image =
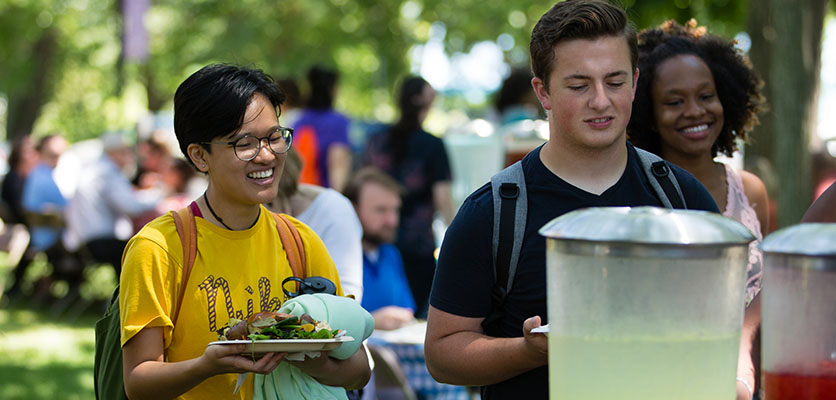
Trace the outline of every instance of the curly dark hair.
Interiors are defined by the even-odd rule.
[[[757,114],[765,109],[764,98],[761,93],[763,83],[745,55],[735,47],[735,41],[715,35],[707,34],[705,28],[697,26],[697,22],[693,19],[683,26],[672,20],[667,21],[658,27],[642,31],[639,35],[639,55],[638,64],[640,72],[632,114],[628,127],[628,136],[633,144],[659,155],[661,144],[656,126],[652,95],[652,85],[657,67],[669,58],[680,55],[695,55],[704,61],[713,75],[718,96],[723,108],[724,123],[721,133],[712,147],[712,155],[724,154],[730,157],[737,148],[736,138],[747,142],[749,132],[758,124]]]

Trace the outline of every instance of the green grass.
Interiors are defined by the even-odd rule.
[[[94,399],[93,382],[94,328],[96,315],[84,315],[73,322],[50,321],[48,313],[22,309],[0,309],[0,381],[0,399]]]
[[[101,301],[109,297],[116,283],[115,274],[109,266],[88,267],[84,272],[85,281],[80,288],[82,298],[96,301],[83,312],[71,315],[63,314],[58,315],[46,305],[39,307],[26,302],[36,280],[50,273],[52,269],[44,259],[38,259],[26,272],[23,282],[24,297],[15,301],[13,306],[0,305],[0,399],[94,399],[93,371],[95,338],[94,326],[102,311]],[[11,269],[5,261],[5,254],[0,252],[0,288],[8,286],[12,277]],[[49,288],[53,296],[61,297],[67,290],[66,284],[58,282]]]

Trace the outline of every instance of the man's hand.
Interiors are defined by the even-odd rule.
[[[375,329],[384,330],[391,330],[399,328],[415,320],[412,309],[395,306],[387,306],[372,312],[375,324]]]
[[[540,326],[541,326],[541,319],[538,315],[525,320],[523,324],[523,330],[526,347],[528,349],[534,354],[542,356],[547,362],[548,348],[548,338],[545,334],[537,333],[531,333],[531,330]]]

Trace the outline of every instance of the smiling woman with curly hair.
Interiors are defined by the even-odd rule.
[[[722,154],[729,156],[738,149],[737,140],[746,141],[749,133],[758,123],[757,114],[764,110],[764,99],[760,91],[763,84],[746,56],[734,46],[735,42],[720,36],[707,34],[705,27],[700,27],[693,18],[683,26],[672,20],[667,21],[657,28],[642,31],[639,36],[639,62],[640,76],[628,131],[632,143],[658,154],[662,145],[657,126],[652,88],[659,66],[671,58],[688,54],[699,57],[712,74],[718,98],[723,108],[724,120],[718,136],[711,149],[712,157]]]
[[[760,92],[763,84],[744,54],[734,46],[735,41],[707,33],[705,27],[698,27],[694,19],[683,26],[671,21],[640,33],[638,66],[640,71],[628,133],[632,143],[688,170],[708,189],[723,214],[744,224],[761,240],[768,223],[768,202],[765,186],[757,176],[746,171],[739,171],[714,159],[720,154],[731,156],[758,122],[757,113],[762,111],[764,100]],[[753,302],[760,288],[762,255],[753,241],[750,250],[747,285],[747,302]],[[747,309],[741,344],[741,355],[751,348],[752,336],[760,320],[759,303]],[[751,394],[754,378],[751,360],[741,356],[738,384],[738,397]]]

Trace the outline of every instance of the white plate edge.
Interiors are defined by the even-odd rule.
[[[286,344],[299,343],[303,344],[334,343],[350,342],[356,340],[350,336],[342,336],[342,337],[326,339],[278,339],[256,340],[228,340],[214,341],[207,344],[209,345],[220,344],[224,345],[237,344],[257,344],[261,343],[266,344]]]

